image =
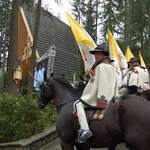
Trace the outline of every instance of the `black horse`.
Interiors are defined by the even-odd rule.
[[[132,95],[124,96],[122,101],[115,103],[110,103],[103,119],[91,120],[89,122],[89,126],[94,135],[86,141],[86,146],[81,144],[77,144],[75,141],[77,138],[79,126],[77,118],[73,114],[73,104],[78,98],[79,100],[80,95],[70,84],[63,80],[58,78],[52,78],[48,79],[46,84],[40,86],[41,91],[39,99],[39,108],[44,108],[48,103],[53,102],[56,108],[58,115],[56,126],[57,133],[60,139],[62,150],[73,150],[75,145],[78,150],[84,150],[88,150],[91,148],[97,148],[112,147],[118,145],[116,144],[125,143],[129,150],[145,150],[150,149],[150,145],[149,141],[150,137],[150,103],[144,98],[138,96]]]

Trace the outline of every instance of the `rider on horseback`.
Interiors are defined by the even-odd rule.
[[[118,87],[117,76],[115,68],[111,65],[110,64],[112,61],[109,59],[111,58],[106,57],[101,60],[99,65],[96,67],[95,72],[95,76],[89,80],[89,81],[82,94],[81,98],[74,103],[74,108],[77,113],[81,131],[78,138],[79,142],[82,142],[93,135],[92,131],[90,130],[87,122],[84,108],[87,107],[93,106],[97,106],[97,100],[102,98],[102,96],[105,96],[105,99],[107,99],[108,103],[113,99],[111,98],[118,96]],[[109,60],[109,64],[102,62],[102,60],[106,60],[105,59]],[[94,54],[94,51],[91,51],[92,54]]]
[[[119,94],[121,95],[125,95],[131,93],[135,93],[139,87],[142,88],[143,88],[144,84],[149,83],[149,76],[147,72],[144,68],[139,65],[139,60],[133,57],[133,59],[132,57],[128,63],[129,63],[129,68],[126,73],[123,79],[123,85],[121,89],[119,90]]]

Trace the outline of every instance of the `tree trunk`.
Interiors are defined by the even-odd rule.
[[[3,59],[2,59],[3,61],[2,61],[3,63],[2,63],[2,77],[1,77],[1,88],[0,91],[3,91],[3,88],[4,88],[4,74],[5,74],[5,67],[6,67],[6,38],[8,37],[6,35],[7,35],[7,27],[5,28],[5,33],[4,34],[5,34],[5,38],[4,38],[4,45],[3,45]],[[7,26],[7,25],[6,25]]]
[[[148,4],[148,51],[150,51],[150,4]]]
[[[98,0],[96,0],[96,23],[95,36],[95,43],[97,43],[98,32],[97,34],[98,28],[97,30],[98,26],[98,12],[99,10],[98,9],[99,5]]]
[[[18,20],[19,4],[19,0],[13,0],[12,11],[11,18],[10,35],[10,47],[9,52],[8,69],[8,91],[10,94],[17,95],[18,93],[17,89],[17,85],[15,83],[13,79],[13,75],[14,71],[13,69],[17,60],[18,43]]]
[[[130,45],[131,39],[130,24],[131,26],[131,5],[130,0],[126,0],[125,3],[125,7],[126,11],[125,18],[124,31],[125,33],[124,34],[125,38],[124,36],[124,41],[126,41],[125,45],[128,46],[126,45]]]
[[[39,25],[40,21],[41,9],[41,4],[42,0],[38,0],[37,8],[36,11],[36,15],[35,26],[34,31],[33,44],[32,53],[30,65],[30,71],[28,83],[27,95],[31,95],[33,90],[33,86],[34,78],[33,80],[34,73],[35,63],[36,57],[36,53],[37,43],[38,37]]]

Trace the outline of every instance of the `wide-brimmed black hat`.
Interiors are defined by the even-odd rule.
[[[129,59],[131,60],[128,61],[128,63],[138,61],[140,61],[134,57],[133,57]]]
[[[113,60],[108,56],[104,56],[104,57],[101,61],[105,60],[106,59],[110,60],[110,62],[114,62],[114,60]]]
[[[93,50],[89,52],[94,55],[96,51],[97,52],[101,52],[105,54],[105,56],[108,56],[109,54],[110,53],[104,50],[104,49],[100,47],[97,47]]]

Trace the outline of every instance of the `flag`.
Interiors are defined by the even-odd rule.
[[[121,87],[122,85],[122,75],[121,68],[127,69],[128,66],[127,63],[126,59],[124,55],[118,45],[112,34],[108,28],[108,32],[109,48],[110,58],[111,58],[115,61],[111,63],[113,64],[112,65],[115,67],[118,77],[118,86]]]
[[[90,54],[90,52],[88,51],[94,50],[97,46],[93,40],[83,27],[75,20],[66,12],[67,17],[72,31],[76,41],[80,50],[82,56],[84,60],[85,66],[85,71],[87,71],[87,69],[92,68],[93,65],[95,61],[94,55]]]
[[[110,57],[115,60],[113,66],[116,68],[122,67],[123,68],[127,68],[128,66],[126,59],[120,48],[117,43],[109,29],[108,28],[108,33],[109,45],[109,49]]]
[[[130,50],[129,46],[127,46],[127,48],[126,52],[125,57],[127,61],[128,62],[133,56],[134,58],[134,56]]]
[[[146,66],[141,54],[140,50],[139,52],[140,62],[142,67],[146,68]]]

